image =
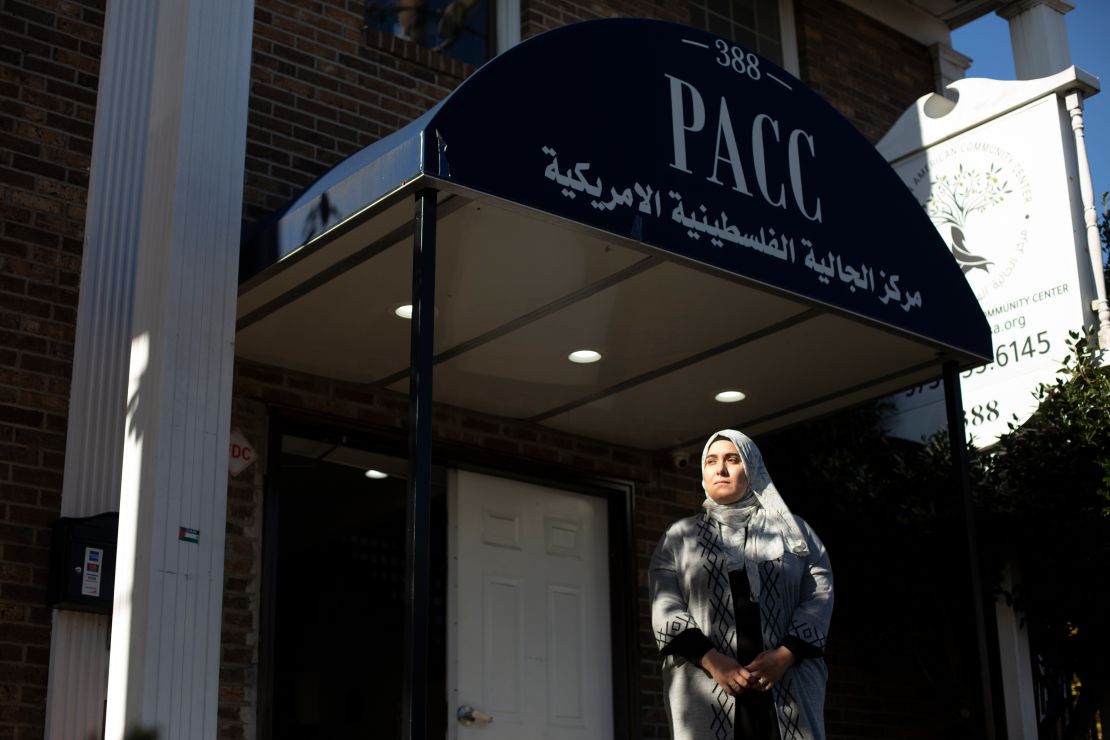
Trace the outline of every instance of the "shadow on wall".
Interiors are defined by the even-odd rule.
[[[135,445],[141,447],[143,436],[140,421],[140,405],[142,397],[142,388],[144,379],[147,373],[150,349],[148,332],[137,333],[132,341],[127,403],[125,415],[129,440]]]

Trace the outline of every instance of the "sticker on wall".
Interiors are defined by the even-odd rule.
[[[199,530],[185,527],[179,527],[179,540],[182,541],[196,544],[199,543]]]
[[[103,557],[103,549],[98,548],[86,547],[85,551],[81,590],[81,596],[99,597],[101,588],[101,578],[100,567]]]
[[[236,476],[252,464],[255,459],[256,451],[239,429],[235,429],[230,436],[229,463],[229,469],[232,476]]]

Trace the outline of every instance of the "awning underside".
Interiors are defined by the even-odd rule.
[[[649,450],[677,448],[701,439],[707,430],[734,426],[758,435],[939,376],[937,346],[805,303],[738,277],[679,261],[593,230],[475,194],[441,196],[437,237],[435,401],[491,415],[525,420],[597,440]],[[409,323],[393,314],[396,307],[410,302],[413,205],[406,194],[356,224],[316,241],[245,287],[239,299],[238,357],[319,376],[405,393],[408,387]],[[567,361],[569,352],[591,348],[603,354],[600,363],[581,365]],[[742,390],[747,399],[730,405],[713,400],[723,390]]]

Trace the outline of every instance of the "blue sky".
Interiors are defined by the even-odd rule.
[[[1085,135],[1094,185],[1096,204],[1101,209],[1101,193],[1110,190],[1110,0],[1070,0],[1077,8],[1065,16],[1073,64],[1099,77],[1104,90],[1085,102]],[[1014,67],[1007,22],[992,13],[954,31],[952,35],[952,46],[958,51],[974,59],[966,76],[1014,80]]]

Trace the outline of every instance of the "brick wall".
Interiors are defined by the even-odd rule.
[[[802,79],[846,117],[873,143],[877,142],[907,107],[919,97],[934,90],[933,66],[927,47],[834,0],[795,0],[796,25]]]
[[[413,120],[441,100],[476,68],[424,47],[375,30],[363,31],[363,3],[358,0],[331,0],[307,3],[294,0],[256,0],[244,202],[244,216],[249,223],[284,205],[334,164]],[[558,0],[535,2],[522,2],[522,33],[524,37],[571,22],[604,17],[635,16],[686,22],[685,7],[654,0],[612,0],[608,2],[573,2]]]
[[[267,214],[288,202],[314,179],[341,160],[415,119],[442,99],[473,71],[473,67],[418,45],[378,31],[363,31],[363,3],[359,0],[329,0],[317,3],[293,0],[256,0],[243,214],[248,222]]]
[[[44,606],[50,523],[59,515],[78,282],[103,20],[103,3],[95,0],[4,0],[0,6],[0,219],[0,738],[36,738],[43,732],[51,614]]]
[[[665,2],[658,0],[522,0],[522,39],[557,27],[580,21],[616,17],[636,17],[684,23],[690,21],[686,3]]]

